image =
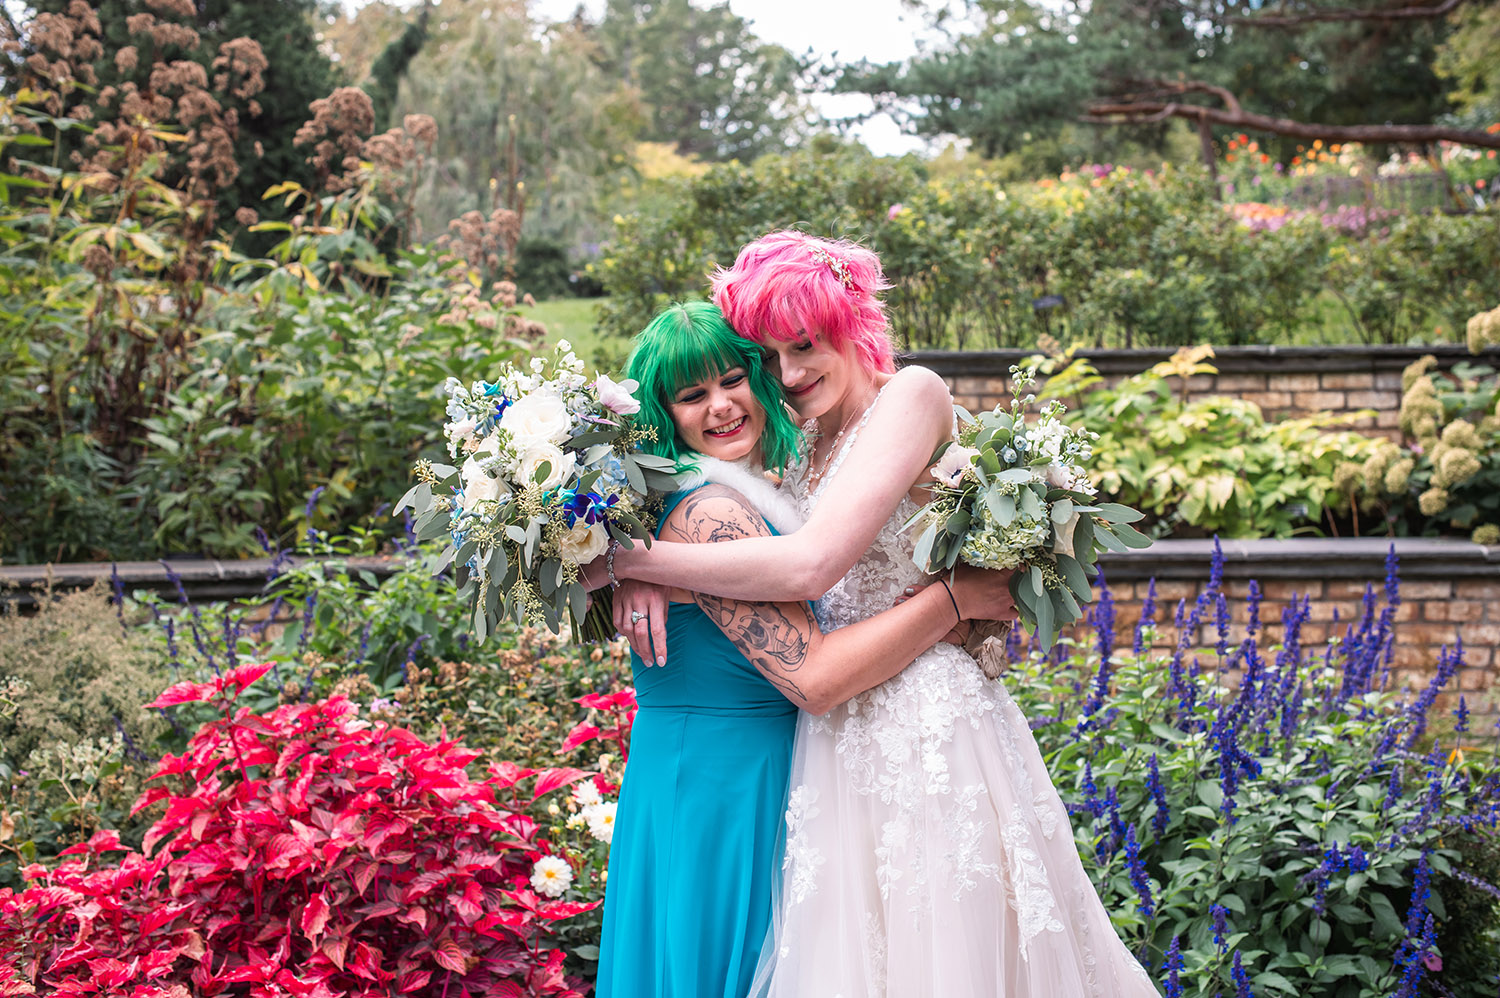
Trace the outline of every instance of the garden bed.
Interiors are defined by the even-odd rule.
[[[1500,350],[1488,349],[1475,356],[1462,346],[1341,346],[1295,347],[1269,345],[1215,347],[1213,362],[1217,374],[1197,374],[1187,380],[1187,401],[1226,395],[1257,403],[1268,419],[1306,416],[1318,411],[1341,415],[1369,408],[1376,414],[1351,424],[1360,430],[1396,439],[1404,368],[1424,356],[1433,355],[1443,371],[1468,362],[1500,368]],[[904,362],[931,368],[947,380],[957,402],[972,411],[987,410],[1009,399],[1007,385],[1010,368],[1036,352],[1023,350],[988,351],[917,351],[904,355]],[[1176,348],[1081,350],[1078,355],[1087,359],[1110,386],[1170,359]]]
[[[1401,622],[1392,663],[1401,682],[1424,685],[1433,675],[1443,645],[1453,645],[1462,627],[1464,662],[1451,689],[1466,694],[1477,715],[1500,721],[1500,704],[1495,697],[1495,673],[1500,670],[1500,549],[1449,538],[1299,538],[1287,540],[1230,540],[1221,543],[1234,640],[1242,638],[1250,581],[1257,581],[1264,600],[1259,613],[1271,640],[1280,640],[1282,613],[1294,596],[1309,600],[1302,640],[1322,643],[1358,618],[1366,587],[1381,588],[1390,551],[1397,557],[1401,599],[1395,618]],[[263,594],[272,559],[248,559],[240,561],[195,560],[0,567],[0,594],[25,605],[36,588],[50,584],[56,591],[117,584],[127,593],[145,589],[170,600],[185,598],[194,603],[228,600],[253,600]],[[1133,625],[1154,582],[1157,604],[1167,620],[1179,599],[1191,604],[1207,584],[1214,540],[1166,538],[1146,550],[1102,556],[1101,562],[1118,618]],[[352,574],[380,580],[396,572],[405,560],[402,556],[372,556],[343,559]],[[1212,644],[1207,622],[1199,640]],[[289,605],[282,612],[293,618],[298,608]]]

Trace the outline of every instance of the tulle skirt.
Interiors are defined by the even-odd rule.
[[[822,717],[801,717],[788,799],[785,853],[776,917],[750,994],[762,998],[948,998],[1003,995],[1007,998],[1158,998],[1148,975],[1119,939],[1081,863],[1064,809],[1025,719],[1001,683],[984,679],[971,657],[944,643],[925,653],[898,676]]]

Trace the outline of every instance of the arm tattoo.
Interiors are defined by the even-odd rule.
[[[806,662],[816,621],[805,603],[768,603],[728,599],[705,594],[694,594],[696,603],[770,683],[794,704],[805,706],[808,699],[794,676]],[[739,494],[722,486],[710,485],[696,490],[675,509],[662,530],[662,537],[694,543],[707,543],[770,535],[762,520]]]

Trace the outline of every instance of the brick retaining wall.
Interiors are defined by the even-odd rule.
[[[1376,413],[1352,424],[1373,434],[1397,437],[1402,369],[1426,354],[1434,354],[1444,370],[1466,360],[1500,368],[1500,350],[1489,350],[1476,357],[1460,346],[1293,347],[1218,347],[1212,362],[1219,374],[1190,377],[1187,391],[1192,399],[1226,394],[1258,404],[1268,419],[1327,411],[1337,414],[1372,408]],[[924,351],[906,355],[905,361],[931,368],[946,378],[957,402],[971,411],[987,410],[1008,399],[1007,382],[1009,367],[1029,355],[1023,351],[950,352]],[[1097,369],[1111,386],[1172,356],[1173,349],[1080,351]]]
[[[1449,710],[1462,692],[1475,715],[1474,731],[1492,735],[1500,712],[1500,550],[1455,539],[1365,538],[1223,541],[1224,587],[1232,617],[1231,643],[1243,639],[1249,581],[1256,580],[1264,597],[1259,614],[1268,643],[1282,641],[1282,613],[1293,596],[1310,598],[1310,620],[1301,629],[1303,647],[1317,646],[1342,635],[1362,611],[1362,600],[1368,585],[1381,600],[1386,556],[1393,544],[1397,553],[1401,603],[1395,611],[1396,633],[1392,667],[1396,684],[1413,690],[1428,684],[1441,651],[1462,636],[1465,664],[1438,705]],[[1117,641],[1126,641],[1136,625],[1151,579],[1155,579],[1161,629],[1157,644],[1175,646],[1177,632],[1170,626],[1178,599],[1191,605],[1208,580],[1212,540],[1160,541],[1147,550],[1100,559],[1117,608]],[[1210,648],[1217,638],[1210,620],[1199,633],[1197,646]]]

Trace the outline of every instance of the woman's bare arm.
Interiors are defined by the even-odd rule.
[[[952,432],[951,398],[941,377],[924,368],[908,368],[894,376],[836,475],[831,479],[809,521],[792,535],[748,537],[732,541],[725,547],[673,543],[663,535],[664,542],[617,551],[615,569],[618,576],[739,600],[792,601],[818,598],[849,570],[870,545],[906,493],[924,476],[933,450]]]
[[[941,585],[931,586],[895,608],[826,635],[821,632],[807,602],[754,602],[695,593],[695,602],[749,660],[790,701],[810,713],[822,714],[858,693],[889,679],[944,636],[960,617],[1013,614],[1005,576],[974,571],[955,586],[953,601]],[[712,484],[699,489],[679,504],[663,527],[662,536],[695,545],[735,545],[743,540],[769,538],[769,531],[749,503],[731,489]]]

